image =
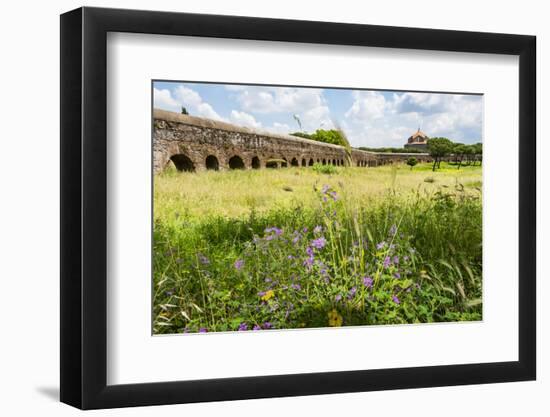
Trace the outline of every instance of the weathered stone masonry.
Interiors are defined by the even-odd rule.
[[[154,173],[160,172],[172,163],[181,171],[210,170],[276,168],[287,166],[310,166],[317,163],[341,166],[346,165],[346,150],[342,147],[287,135],[282,135],[250,129],[222,122],[155,109],[153,113],[154,130],[153,137],[153,155]],[[382,154],[352,149],[352,166],[369,167],[404,161],[412,155],[421,161],[429,161],[429,154]]]

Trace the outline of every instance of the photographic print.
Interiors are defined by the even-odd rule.
[[[153,261],[153,334],[173,334],[245,331],[266,331],[329,327],[482,321],[482,178],[483,98],[482,94],[209,83],[182,81],[152,81]]]

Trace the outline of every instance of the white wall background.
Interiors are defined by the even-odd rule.
[[[0,16],[1,46],[0,132],[0,172],[2,196],[0,207],[0,320],[2,336],[0,344],[0,414],[10,416],[34,414],[64,416],[77,414],[76,410],[58,403],[59,271],[59,14],[82,5],[78,1],[60,0],[55,3],[37,2],[4,2]],[[277,416],[287,414],[333,415],[342,413],[420,416],[509,415],[545,415],[550,409],[546,394],[550,391],[550,366],[548,356],[550,341],[550,304],[544,304],[550,285],[546,279],[544,257],[550,249],[550,220],[541,213],[550,211],[550,195],[545,184],[550,176],[550,166],[542,166],[543,159],[539,156],[539,231],[538,378],[536,382],[307,397],[100,411],[93,415],[151,416],[156,414],[205,416],[224,415],[248,415]],[[304,2],[285,0],[262,2],[251,0],[204,0],[200,2],[126,0],[117,2],[88,0],[87,5],[205,13],[227,14],[436,28],[533,34],[538,36],[538,120],[539,155],[550,151],[550,146],[542,140],[549,129],[549,122],[542,119],[550,98],[550,87],[543,74],[548,72],[550,53],[550,31],[544,11],[544,3],[531,0],[508,2],[483,2],[466,0],[451,3],[438,1],[357,2],[352,0]]]

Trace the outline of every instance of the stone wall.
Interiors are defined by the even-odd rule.
[[[237,126],[222,122],[155,109],[153,113],[153,155],[154,173],[160,172],[172,163],[180,170],[186,171],[239,169],[279,168],[286,166],[310,166],[317,163],[341,166],[348,165],[345,149],[341,146],[323,143],[287,135],[281,135]],[[401,162],[412,156],[420,160],[429,160],[429,154],[382,154],[353,149],[350,163],[354,166],[368,167]]]

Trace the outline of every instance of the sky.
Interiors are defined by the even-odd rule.
[[[300,131],[311,133],[318,129],[341,128],[353,147],[403,147],[408,137],[420,129],[430,137],[446,137],[454,141],[469,144],[482,142],[483,97],[478,95],[362,90],[326,88],[263,86],[182,82],[163,82],[155,81],[153,85],[154,108],[180,112],[183,105],[190,115],[224,121],[233,124],[284,134]]]

